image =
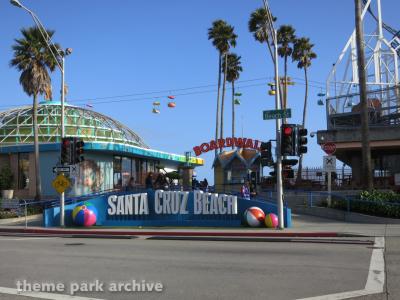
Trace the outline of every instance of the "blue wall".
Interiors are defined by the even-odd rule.
[[[197,226],[220,227],[238,227],[242,226],[242,217],[245,210],[252,206],[256,206],[260,208],[266,213],[273,213],[277,214],[277,208],[275,204],[268,202],[238,198],[238,214],[234,215],[194,215],[194,194],[190,191],[187,206],[188,214],[156,214],[154,208],[154,191],[148,190],[148,195],[149,215],[110,216],[107,214],[108,204],[108,196],[100,196],[86,201],[90,202],[98,209],[97,226]],[[59,217],[60,207],[46,208],[43,215],[45,227],[59,226]],[[80,202],[72,204],[66,205],[65,210],[66,219],[65,222],[66,226],[74,226],[72,220],[72,211]],[[285,227],[291,227],[291,210],[285,206],[284,211],[284,217]],[[118,196],[128,194],[124,192],[112,194]]]

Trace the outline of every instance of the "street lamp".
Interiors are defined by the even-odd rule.
[[[65,104],[64,106],[65,98],[65,82],[64,78],[65,70],[65,56],[66,56],[72,53],[72,48],[66,48],[64,51],[56,47],[52,41],[46,30],[35,13],[26,7],[18,0],[10,0],[11,4],[28,12],[32,17],[41,34],[57,65],[60,70],[61,74],[61,139],[65,137],[65,128],[64,124],[65,114]],[[60,225],[62,228],[65,224],[64,223],[65,210],[64,205],[65,196],[64,193],[61,193],[60,200]]]

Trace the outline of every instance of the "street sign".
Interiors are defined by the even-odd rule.
[[[288,109],[274,110],[269,110],[263,111],[263,120],[279,119],[290,118],[291,118],[291,110],[289,107]]]
[[[321,147],[323,151],[329,155],[333,155],[335,153],[336,149],[336,144],[331,142],[326,142],[328,143],[323,144]]]
[[[59,174],[53,181],[52,184],[53,188],[59,193],[61,194],[62,193],[67,189],[70,187],[70,182],[63,174]]]
[[[69,166],[65,166],[61,167],[62,166],[55,166],[57,167],[53,167],[53,173],[59,173],[63,172],[64,173],[68,173],[70,172],[70,168]]]
[[[327,156],[324,156],[323,159],[323,170],[326,172],[336,172],[336,156],[332,156],[331,155]]]

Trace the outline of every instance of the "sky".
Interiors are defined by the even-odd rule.
[[[233,26],[238,37],[236,48],[231,50],[241,56],[243,71],[236,85],[237,91],[242,93],[241,105],[236,106],[236,135],[261,140],[275,139],[275,121],[263,121],[261,111],[275,108],[274,98],[268,95],[267,83],[272,80],[274,69],[265,44],[257,43],[248,29],[249,16],[256,9],[262,6],[262,0],[204,0],[200,1],[184,0],[155,1],[133,0],[71,0],[67,1],[49,0],[20,0],[24,5],[35,12],[45,27],[56,31],[52,39],[65,47],[73,48],[73,53],[65,59],[65,79],[69,89],[67,100],[70,104],[81,106],[92,105],[94,110],[118,120],[140,135],[151,148],[164,151],[180,154],[214,138],[215,130],[216,90],[218,75],[218,53],[207,37],[207,30],[215,19],[223,19]],[[310,86],[308,112],[306,127],[309,132],[326,129],[325,107],[317,105],[318,93],[324,93],[326,78],[354,28],[354,1],[348,0],[323,1],[317,0],[269,0],[272,13],[278,18],[277,25],[290,24],[295,28],[297,37],[308,37],[314,45],[314,51],[318,56],[309,69]],[[14,39],[21,37],[20,28],[33,26],[33,20],[27,12],[10,4],[8,0],[0,0],[0,111],[19,105],[31,104],[32,100],[23,91],[19,83],[19,72],[9,66]],[[289,88],[288,105],[293,111],[290,123],[301,124],[304,96],[304,73],[291,61],[288,66],[288,74],[296,84]],[[400,28],[398,17],[395,12],[400,12],[400,0],[382,0],[383,20],[393,28]],[[314,138],[309,137],[308,152],[304,159],[304,166],[321,167],[324,153]],[[205,166],[196,169],[199,180],[207,176],[209,182],[213,182],[213,152],[201,156],[205,161]],[[227,90],[224,118],[225,136],[231,136],[231,109],[230,90]],[[53,97],[57,101],[61,74],[57,69],[52,75]],[[167,107],[167,95],[175,95],[176,108]],[[153,101],[160,101],[160,114],[152,114]],[[280,76],[284,65],[280,60]]]

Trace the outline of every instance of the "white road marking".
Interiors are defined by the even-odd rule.
[[[76,296],[52,293],[36,292],[20,292],[15,288],[0,287],[0,294],[7,294],[21,296],[28,297],[32,297],[36,299],[40,299],[59,300],[104,300],[102,299],[96,298],[92,298]]]
[[[333,294],[319,296],[299,299],[297,300],[338,300],[345,299],[373,294],[382,293],[384,289],[385,276],[384,253],[385,242],[384,237],[376,237],[371,257],[369,271],[367,281],[364,289]]]

